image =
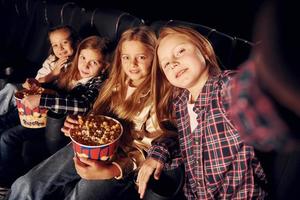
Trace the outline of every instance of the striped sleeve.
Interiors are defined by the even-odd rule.
[[[42,94],[41,97],[40,103],[40,107],[43,107],[53,111],[57,113],[74,114],[74,115],[79,114],[84,114],[88,112],[92,107],[92,105],[97,97],[99,92],[99,89],[103,81],[104,80],[100,77],[95,77],[97,78],[94,78],[84,85],[79,85],[77,89],[81,91],[79,95],[72,95],[65,93],[58,94],[54,95],[50,94]]]

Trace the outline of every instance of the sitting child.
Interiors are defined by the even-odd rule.
[[[50,30],[48,34],[49,39],[51,47],[50,49],[50,53],[48,57],[41,66],[43,67],[39,69],[35,78],[37,80],[41,83],[47,83],[51,82],[56,79],[61,71],[61,69],[68,65],[72,58],[74,53],[74,49],[76,48],[77,39],[76,35],[72,29],[68,26],[59,26],[61,27],[56,27]],[[18,86],[10,83],[5,84],[3,89],[0,90],[0,116],[4,115],[16,107],[16,103],[14,97],[16,91]],[[22,86],[26,88],[26,82]]]
[[[105,77],[105,73],[108,63],[106,54],[107,52],[107,41],[97,36],[90,36],[82,41],[79,45],[73,61],[70,67],[60,74],[57,83],[58,87],[61,91],[55,94],[44,94],[30,95],[23,98],[23,102],[27,107],[34,108],[38,106],[45,108],[53,112],[73,115],[76,114],[83,114],[89,110],[97,96],[101,85]],[[0,152],[1,156],[0,161],[0,187],[10,187],[11,184],[16,178],[24,173],[24,164],[22,158],[22,147],[25,141],[31,140],[44,136],[44,129],[33,129],[25,128],[19,125],[9,129],[1,134],[0,143]],[[41,149],[41,151],[45,151],[45,149]]]

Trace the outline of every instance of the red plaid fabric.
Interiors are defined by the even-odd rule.
[[[242,138],[248,143],[263,151],[267,151],[277,149],[286,149],[293,148],[293,142],[289,134],[289,130],[277,111],[273,102],[265,92],[263,92],[255,73],[255,64],[253,60],[249,60],[242,64],[240,68],[241,70],[236,78],[232,80],[228,92],[231,92],[226,96],[231,97],[231,103],[229,112]]]
[[[216,77],[212,77],[208,80],[198,98],[193,109],[197,114],[198,127],[191,133],[189,116],[187,107],[189,92],[185,91],[178,97],[174,103],[174,107],[176,112],[180,147],[183,160],[185,164],[186,177],[184,190],[187,199],[263,199],[266,195],[259,184],[266,182],[263,170],[259,162],[255,156],[253,147],[247,145],[241,140],[240,135],[225,111],[228,107],[226,87],[234,72],[230,71],[226,71]]]

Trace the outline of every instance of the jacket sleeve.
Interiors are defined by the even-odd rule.
[[[42,94],[41,97],[40,103],[40,107],[43,107],[53,111],[54,112],[59,113],[72,114],[76,115],[77,114],[83,114],[87,112],[91,109],[92,105],[97,97],[99,92],[99,89],[102,83],[102,78],[98,77],[96,78],[95,78],[91,81],[87,83],[85,87],[84,86],[81,95],[79,95],[73,96],[66,93],[54,94],[56,95],[50,94]]]
[[[171,121],[165,121],[161,123],[161,126],[163,126],[163,130],[160,129],[154,113],[153,111],[149,119],[152,123],[148,123],[154,126],[155,126],[155,130],[159,130],[163,133],[161,135],[152,141],[151,146],[147,153],[149,157],[153,158],[164,164],[167,167],[173,165],[174,161],[177,162],[181,163],[181,161],[177,160],[181,157],[180,155],[179,142],[178,140],[177,129]],[[147,129],[148,132],[151,129]],[[177,166],[176,162],[174,166]]]

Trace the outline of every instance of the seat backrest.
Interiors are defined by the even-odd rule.
[[[235,37],[230,36],[224,33],[220,32],[215,29],[205,26],[198,24],[175,20],[171,20],[169,21],[156,21],[151,23],[150,26],[158,33],[160,29],[164,26],[187,26],[192,28],[196,30],[208,39],[211,43],[217,56],[220,65],[222,69],[236,69],[242,62],[248,58],[251,49],[253,44],[245,40]]]
[[[126,30],[129,28],[141,25],[144,24],[142,20],[128,13],[122,11],[116,10],[112,10],[108,9],[102,10],[98,8],[96,8],[91,14],[90,22],[92,27],[95,29],[100,36],[108,38],[112,43],[116,43],[119,39],[120,35]]]

